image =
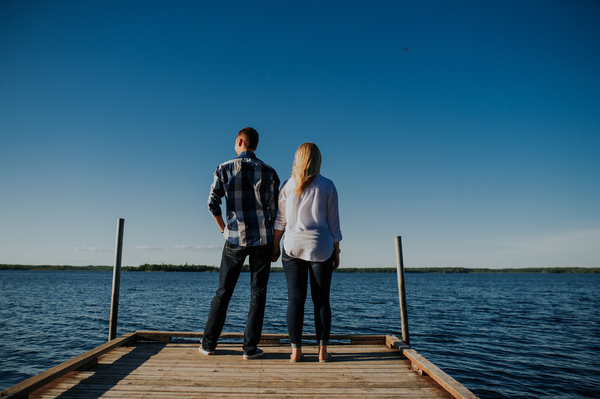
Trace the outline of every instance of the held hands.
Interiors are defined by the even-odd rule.
[[[280,244],[284,231],[282,230],[276,230],[275,228],[274,232],[273,243],[273,249],[271,259],[272,262],[276,262],[281,254]]]
[[[272,262],[276,262],[281,254],[281,251],[279,245],[275,246],[273,246],[273,249],[271,259]]]

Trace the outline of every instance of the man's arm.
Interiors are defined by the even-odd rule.
[[[208,208],[219,228],[222,234],[224,232],[225,226],[220,205],[221,203],[221,199],[224,195],[224,190],[223,186],[219,177],[219,167],[214,174],[214,179],[212,184],[210,190],[208,201]]]
[[[277,216],[278,210],[278,201],[280,192],[279,188],[280,182],[279,178],[276,172],[273,169],[273,176],[270,184],[269,191],[270,191],[269,195],[268,204],[271,220],[274,225]]]
[[[218,225],[221,232],[222,233],[224,233],[225,225],[224,221],[222,217],[222,215],[218,215],[220,216],[215,216],[214,218],[217,224]]]

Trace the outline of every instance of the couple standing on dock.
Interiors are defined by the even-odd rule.
[[[215,171],[208,202],[209,209],[226,240],[220,266],[219,285],[211,305],[199,352],[208,355],[214,354],[226,317],[227,309],[245,260],[248,256],[251,275],[251,298],[243,342],[244,360],[263,357],[263,351],[257,347],[261,337],[271,263],[281,256],[288,289],[287,325],[292,349],[290,360],[294,362],[302,359],[302,331],[308,278],[310,274],[311,292],[314,308],[319,361],[330,361],[331,355],[327,350],[331,326],[331,315],[329,296],[332,273],[339,265],[339,243],[342,239],[339,220],[337,191],[332,181],[320,175],[321,153],[314,143],[303,143],[295,153],[292,175],[279,190],[279,179],[275,170],[257,158],[254,153],[258,144],[258,132],[249,126],[238,133],[235,143],[236,158],[221,164]],[[227,215],[226,222],[223,218],[220,203],[225,196]],[[283,236],[283,253],[279,247]]]

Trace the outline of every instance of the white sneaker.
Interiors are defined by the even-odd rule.
[[[198,350],[199,350],[200,353],[206,355],[214,355],[215,353],[214,349],[213,351],[205,350],[202,346],[202,341],[201,344]]]
[[[255,359],[263,357],[264,353],[262,350],[257,348],[255,352],[252,354],[248,354],[244,353],[243,358],[243,359],[247,360],[251,359]]]

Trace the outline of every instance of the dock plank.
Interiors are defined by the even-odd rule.
[[[155,343],[139,342],[130,346],[117,348],[100,357],[96,366],[92,369],[84,371],[72,371],[30,394],[29,398],[165,398],[211,398],[232,397],[303,398],[312,397],[335,398],[451,398],[452,396],[429,377],[420,375],[413,370],[411,361],[398,351],[385,346],[361,345],[331,345],[330,350],[334,355],[332,362],[318,363],[317,347],[305,346],[305,361],[296,363],[289,362],[290,348],[286,346],[264,346],[265,355],[263,359],[243,360],[240,343],[225,343],[220,345],[215,356],[204,356],[197,352],[198,345],[191,343]]]

